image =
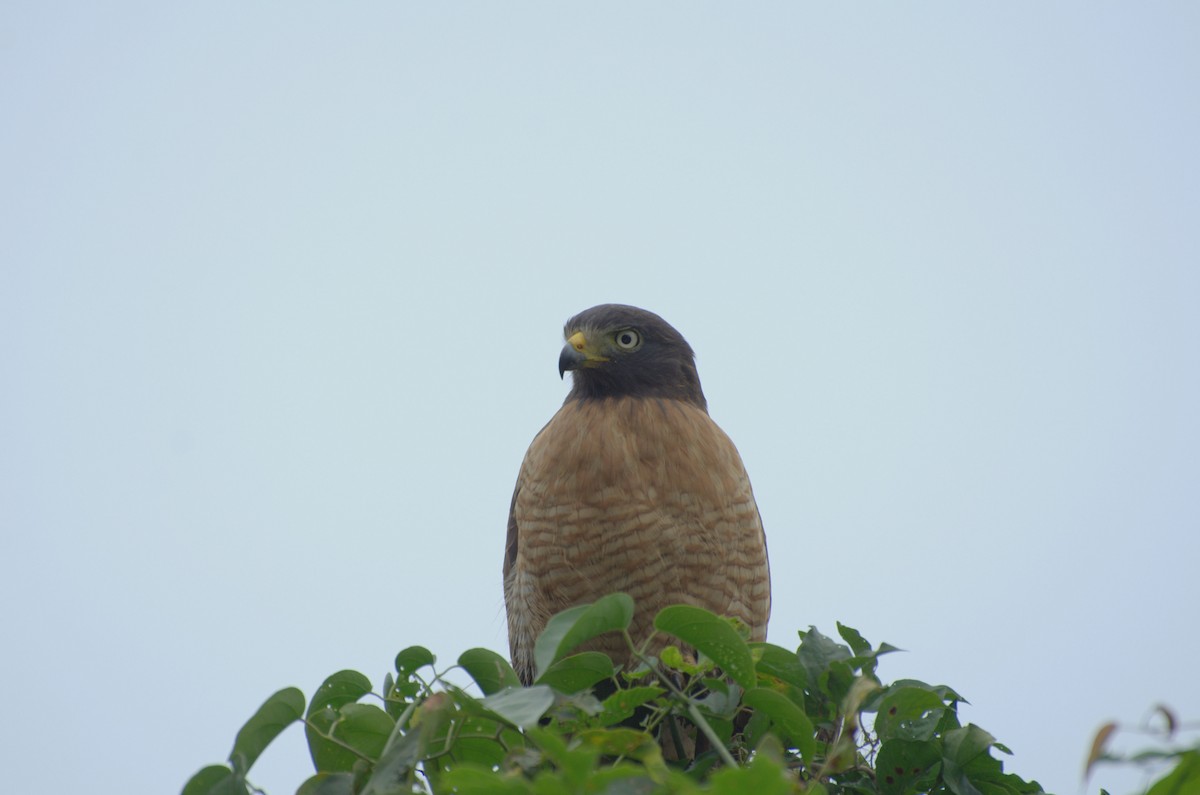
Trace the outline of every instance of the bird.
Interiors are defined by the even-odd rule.
[[[732,441],[710,417],[691,346],[677,330],[655,313],[623,304],[601,304],[574,315],[564,326],[565,343],[558,359],[559,376],[571,373],[571,387],[562,406],[535,436],[521,464],[510,507],[503,564],[503,583],[512,665],[523,685],[535,680],[534,644],[553,614],[621,591],[634,598],[635,609],[629,633],[636,644],[652,636],[654,615],[665,606],[687,603],[743,622],[752,641],[765,640],[771,605],[769,560],[764,529],[744,463]],[[617,665],[630,665],[628,646],[619,634],[609,633],[580,648],[607,653]],[[660,636],[654,654],[668,641]]]

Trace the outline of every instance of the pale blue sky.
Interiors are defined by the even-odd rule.
[[[276,688],[294,684],[311,693],[325,675],[348,666],[379,679],[400,647],[420,642],[448,663],[469,646],[506,647],[499,568],[511,487],[527,443],[563,400],[556,364],[563,320],[607,300],[637,304],[662,314],[692,341],[713,415],[743,451],[766,523],[775,578],[771,641],[794,646],[796,629],[842,621],[909,651],[885,659],[881,674],[950,683],[973,702],[963,713],[1013,748],[1010,770],[1073,794],[1091,732],[1109,717],[1136,722],[1159,700],[1200,719],[1197,561],[1200,557],[1200,154],[1200,7],[1190,3],[609,4],[34,3],[0,9],[0,548],[7,717],[0,725],[5,786],[15,792],[174,793],[197,767],[223,759],[241,722]],[[309,771],[295,730],[262,758],[253,780],[274,795],[292,792]],[[1102,770],[1095,782],[1123,792],[1128,781]]]

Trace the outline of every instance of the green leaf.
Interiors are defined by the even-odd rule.
[[[871,645],[857,630],[838,623],[838,632],[851,648],[854,654],[848,661],[852,668],[858,670],[867,675],[874,676],[878,665],[878,657],[893,652],[902,650],[888,643],[882,643],[878,649],[874,649]]]
[[[534,653],[536,669],[540,672],[545,671],[549,666],[579,645],[606,632],[626,630],[632,619],[634,608],[633,599],[626,594],[618,593],[603,597],[592,604],[578,606],[561,612],[552,617],[535,643]]]
[[[942,699],[932,691],[916,687],[903,687],[890,690],[881,701],[874,726],[876,733],[881,741],[896,739],[916,741],[927,741],[933,738],[945,709]]]
[[[1152,785],[1147,795],[1192,795],[1200,791],[1200,749],[1194,749],[1180,753],[1178,764],[1164,777]]]
[[[606,795],[656,795],[660,793],[674,795],[698,795],[699,791],[684,774],[668,770],[664,767],[652,776],[639,767],[621,765],[614,767],[602,767],[589,777],[587,783],[589,792],[597,792]]]
[[[862,656],[872,650],[872,646],[857,630],[837,622],[838,634],[847,642],[855,656]]]
[[[340,717],[333,726],[333,736],[357,751],[360,756],[373,760],[378,759],[395,727],[395,722],[384,710],[373,704],[348,703],[342,706],[339,711]]]
[[[303,693],[296,688],[285,688],[270,696],[238,732],[229,760],[234,770],[243,776],[248,772],[265,748],[284,730],[303,715],[305,705]]]
[[[421,758],[423,742],[428,735],[427,728],[423,725],[404,735],[381,755],[360,795],[397,795],[414,792],[411,782],[412,774]]]
[[[464,763],[479,764],[488,767],[503,765],[510,749],[518,750],[524,747],[524,739],[518,730],[509,727],[508,723],[497,716],[479,707],[481,715],[477,716],[461,711],[448,715],[453,719],[448,721],[429,737],[422,758],[426,758],[432,751],[447,750],[441,758],[452,766]]]
[[[583,792],[586,783],[594,774],[599,752],[589,747],[568,745],[565,739],[549,728],[531,727],[526,734],[547,759],[553,763],[561,774],[553,778],[560,786],[553,789],[543,789],[535,786],[534,791],[540,795],[545,792],[565,793]],[[543,777],[539,776],[538,783],[544,781]]]
[[[525,746],[524,736],[502,718],[485,708],[480,700],[469,695],[464,691],[450,686],[446,692],[432,695],[422,707],[417,720],[423,731],[426,723],[425,711],[432,701],[445,697],[447,703],[439,707],[434,722],[436,731],[428,735],[426,748],[447,750],[446,761],[455,763],[470,762],[482,764],[488,767],[502,764],[509,750],[516,752]],[[424,758],[431,753],[426,750]],[[448,739],[453,743],[447,746]]]
[[[554,663],[539,676],[535,683],[549,686],[563,693],[574,693],[588,688],[602,680],[611,678],[614,673],[613,663],[607,655],[597,652],[584,652],[561,659]]]
[[[592,729],[581,732],[573,739],[582,746],[593,749],[604,755],[616,757],[617,756],[640,760],[661,753],[657,742],[654,737],[645,732],[629,728],[611,728],[609,729]]]
[[[712,714],[701,708],[698,713],[720,743],[728,748],[731,743],[734,725],[732,720]],[[673,724],[668,723],[668,729],[674,734],[674,730],[669,729]],[[694,716],[689,716],[694,720]],[[677,728],[681,728],[676,724]]]
[[[420,646],[411,646],[398,653],[395,659],[395,667],[397,672],[402,675],[414,672],[423,666],[432,666],[436,658],[427,648]]]
[[[849,661],[832,661],[822,677],[817,680],[825,693],[836,703],[843,703],[848,696],[857,678]]]
[[[522,777],[515,778],[506,776],[501,772],[496,772],[490,769],[463,765],[456,767],[443,775],[442,784],[447,792],[453,792],[459,795],[528,795],[531,791],[529,781]]]
[[[305,730],[310,753],[314,766],[318,772],[346,772],[351,771],[358,756],[327,738],[339,717],[341,707],[354,702],[372,690],[370,680],[361,673],[351,670],[342,670],[328,677],[314,694],[308,706]]]
[[[899,679],[889,685],[893,689],[903,686],[911,686],[929,690],[937,694],[943,701],[952,702],[970,703],[958,693],[948,686],[942,685],[931,685],[923,681],[912,679]]]
[[[750,647],[755,660],[756,671],[761,676],[770,676],[801,690],[807,686],[807,678],[805,670],[796,653],[782,647],[767,643],[751,643]]]
[[[340,772],[342,773],[318,773],[312,776],[303,783],[297,791],[295,795],[353,795],[354,777],[351,773]]]
[[[918,742],[903,740],[892,740],[884,742],[876,759],[876,780],[881,795],[902,795],[907,792],[918,791],[929,791],[931,787],[921,785],[938,773],[941,757],[940,742]]]
[[[314,694],[306,714],[310,716],[328,707],[336,710],[344,704],[356,701],[371,690],[370,680],[361,673],[351,670],[342,670],[328,677]]]
[[[700,608],[689,605],[672,605],[660,611],[654,621],[655,628],[683,640],[713,660],[725,673],[745,688],[753,688],[756,683],[754,662],[748,645],[728,621]]]
[[[484,695],[491,695],[510,687],[521,687],[521,682],[507,659],[490,650],[482,648],[474,648],[463,652],[458,659],[458,664],[465,669],[480,688]]]
[[[701,681],[708,691],[706,695],[698,699],[697,704],[703,711],[705,715],[719,719],[732,721],[740,707],[743,690],[735,684],[731,684],[724,681],[710,678],[706,678]]]
[[[665,692],[662,688],[654,686],[643,686],[618,691],[604,700],[602,704],[602,709],[596,719],[599,726],[610,726],[633,716],[637,708]]]
[[[742,729],[743,740],[747,747],[756,749],[767,735],[772,723],[770,717],[762,711],[752,711],[750,718]]]
[[[548,711],[555,701],[554,691],[545,685],[534,685],[528,688],[513,688],[485,697],[481,702],[485,708],[513,724],[522,728],[536,726],[541,717]]]
[[[792,779],[788,776],[782,764],[767,754],[757,754],[748,766],[740,768],[727,768],[719,771],[712,776],[710,794],[715,795],[744,795],[749,792],[758,795],[789,795],[794,792]]]
[[[994,737],[973,724],[946,732],[943,739],[943,768],[942,777],[946,784],[955,795],[980,795],[981,791],[976,784],[976,779],[985,780],[994,778],[993,774],[999,771],[999,761],[991,758],[987,751],[994,742]],[[977,776],[976,772],[982,767],[987,776]]]
[[[827,673],[834,663],[850,659],[852,655],[850,649],[821,634],[815,627],[810,627],[809,631],[800,633],[802,640],[797,656],[806,672],[808,684],[815,687],[825,686],[829,679],[822,679],[822,675]],[[847,669],[844,674],[849,676],[853,673]],[[847,682],[842,686],[848,686]]]
[[[987,732],[973,724],[947,732],[944,738],[944,746],[943,757],[961,766],[965,766],[977,757],[985,753],[995,742],[995,738]]]
[[[181,795],[247,795],[248,789],[242,778],[227,766],[223,765],[212,765],[202,769],[192,776],[183,788]]]
[[[680,648],[674,645],[668,645],[662,649],[659,655],[659,659],[663,666],[674,671],[693,676],[702,672],[702,666],[688,659]],[[715,666],[710,660],[704,669],[710,669]]]
[[[780,733],[797,749],[804,760],[810,764],[813,760],[816,749],[813,724],[801,707],[776,691],[761,687],[748,690],[743,697],[744,704],[769,716]]]

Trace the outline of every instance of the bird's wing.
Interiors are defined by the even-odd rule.
[[[514,488],[508,517],[507,532],[503,565],[503,581],[507,582],[511,571],[516,561],[518,549],[518,527],[515,515],[515,508],[518,495],[521,489],[521,479],[519,475]]]

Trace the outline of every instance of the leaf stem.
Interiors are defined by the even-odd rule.
[[[737,769],[738,765],[724,743],[700,713],[694,702],[689,699],[687,705],[689,715],[697,726],[705,735],[718,755],[727,766]]]

